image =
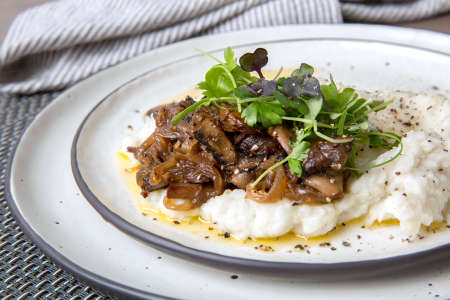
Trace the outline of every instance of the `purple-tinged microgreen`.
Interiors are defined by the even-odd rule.
[[[244,71],[249,72],[256,71],[260,78],[264,78],[264,74],[263,76],[261,69],[268,63],[268,55],[267,51],[263,48],[258,48],[252,53],[246,53],[240,57],[239,62],[239,63],[241,67]]]

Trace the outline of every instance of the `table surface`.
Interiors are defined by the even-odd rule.
[[[49,0],[0,0],[0,43],[2,42],[7,32],[10,25],[17,14],[26,9],[43,3],[50,2]],[[450,13],[422,21],[400,24],[398,25],[403,26],[438,31],[450,34]]]

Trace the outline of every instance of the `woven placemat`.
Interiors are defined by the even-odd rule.
[[[7,205],[5,192],[6,168],[15,146],[24,129],[43,108],[60,93],[50,93],[48,94],[38,94],[31,96],[17,96],[0,94],[0,299],[7,299],[108,299],[102,293],[75,279],[72,275],[58,267],[37,248],[27,237],[13,218]]]

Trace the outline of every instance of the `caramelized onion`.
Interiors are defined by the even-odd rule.
[[[166,196],[163,203],[165,207],[169,209],[183,211],[190,210],[199,206],[203,203],[202,199],[202,185],[198,184],[180,183],[174,183],[169,185]]]
[[[276,202],[282,199],[285,194],[287,185],[286,176],[284,170],[285,169],[281,166],[274,170],[275,176],[272,184],[268,192],[267,192],[253,188],[249,185],[247,187],[247,197],[257,202],[264,203],[271,203]]]
[[[149,181],[151,185],[156,185],[160,183],[164,178],[168,178],[170,176],[169,171],[172,168],[177,165],[177,161],[173,155],[172,155],[165,161],[157,166],[157,167],[153,168],[153,174],[150,175]]]
[[[177,198],[171,198],[165,197],[163,201],[164,206],[168,209],[180,211],[186,211],[195,208],[191,199]]]
[[[173,152],[169,159],[153,169],[153,176],[150,177],[152,185],[158,184],[163,180],[167,180],[171,182],[164,203],[167,208],[177,210],[188,210],[199,206],[209,198],[214,197],[223,193],[225,186],[224,181],[219,171],[212,165],[205,163],[205,161],[200,155],[189,155],[177,152]]]

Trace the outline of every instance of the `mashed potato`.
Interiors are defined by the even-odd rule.
[[[276,203],[262,204],[245,198],[245,191],[237,189],[232,191],[228,190],[222,195],[210,199],[198,209],[187,212],[168,210],[163,204],[166,190],[153,192],[149,197],[140,199],[141,203],[158,209],[170,217],[184,219],[199,215],[219,229],[228,232],[241,239],[279,236],[292,231],[298,234],[311,237],[327,233],[340,223],[365,215],[366,224],[392,219],[398,220],[405,236],[418,233],[421,225],[429,225],[434,222],[450,222],[448,206],[450,195],[450,155],[448,151],[448,142],[450,135],[450,103],[445,97],[438,95],[431,96],[424,94],[400,93],[380,93],[368,95],[372,98],[396,99],[386,110],[370,116],[370,124],[384,131],[391,131],[403,136],[404,151],[400,157],[387,165],[367,171],[358,178],[351,178],[348,183],[348,189],[344,198],[329,204],[311,205],[305,204],[293,206],[291,201],[284,199]],[[133,155],[125,151],[127,146],[136,146],[146,138],[155,128],[153,120],[147,119],[143,128],[135,132],[131,131],[128,137],[124,139],[121,150],[129,156],[136,165]],[[376,164],[385,161],[397,153],[398,149],[393,149],[376,157],[379,153],[366,148],[359,156],[360,163]]]

